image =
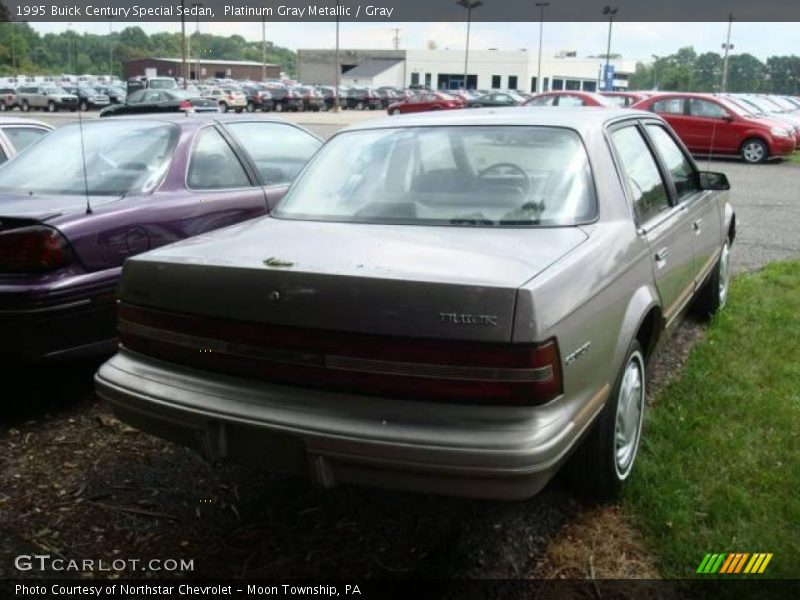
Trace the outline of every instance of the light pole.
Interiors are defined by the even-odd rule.
[[[734,48],[730,43],[732,24],[734,18],[732,14],[730,14],[728,24],[727,37],[726,42],[721,46],[724,50],[723,68],[722,77],[721,92],[723,93],[727,92],[728,69],[729,51]]]
[[[266,81],[266,56],[267,52],[266,37],[266,12],[262,16],[262,82]]]
[[[187,43],[185,27],[184,0],[181,0],[181,28],[182,50],[182,66],[181,73],[183,80],[183,89],[187,89]]]
[[[199,85],[200,79],[200,10],[199,10],[203,3],[193,3],[193,7],[197,8],[196,29],[196,51],[195,49],[196,57],[196,66],[195,79]]]
[[[339,96],[340,78],[341,73],[339,52],[340,44],[340,19],[339,15],[340,5],[340,0],[337,0],[336,5],[336,36],[335,43],[335,69],[334,102],[334,112],[338,113],[340,109],[340,100]]]
[[[657,73],[658,65],[658,60],[661,58],[657,55],[651,55],[654,60],[653,71],[653,85],[652,89],[657,92],[658,80]]]
[[[12,60],[13,70],[15,77],[18,75],[17,71],[16,48],[16,39],[15,32],[16,26],[15,28],[16,21],[10,21],[11,27],[12,49]]]
[[[606,57],[605,68],[603,75],[604,75],[604,88],[608,85],[609,81],[608,80],[611,46],[611,41],[613,22],[614,17],[618,11],[618,7],[613,8],[607,5],[603,8],[602,13],[603,15],[608,17],[609,21],[609,26]],[[613,81],[611,81],[610,88],[604,91],[613,91]]]
[[[112,38],[113,30],[113,23],[109,17],[109,76],[113,74],[113,42]]]
[[[483,5],[483,2],[479,0],[457,0],[456,4],[467,9],[467,31],[465,55],[464,76],[464,90],[467,91],[469,50],[471,21],[471,11]]]
[[[537,2],[536,5],[540,10],[539,44],[538,57],[537,79],[536,88],[533,93],[538,93],[541,87],[543,91],[541,75],[542,55],[543,33],[544,9],[549,6],[549,2]]]

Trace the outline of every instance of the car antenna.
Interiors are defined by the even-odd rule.
[[[86,214],[92,214],[93,212],[91,207],[89,189],[85,147],[83,126],[82,119],[82,112],[80,106],[78,108],[78,118],[80,137],[82,166],[86,204]]]

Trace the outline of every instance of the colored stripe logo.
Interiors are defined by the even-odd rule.
[[[696,570],[697,574],[760,574],[764,572],[773,555],[772,553],[707,553]]]

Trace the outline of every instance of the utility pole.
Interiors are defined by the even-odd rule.
[[[341,73],[339,52],[340,48],[340,19],[339,15],[340,5],[340,0],[337,0],[336,5],[336,29],[335,52],[335,76],[334,99],[334,112],[338,113],[340,109],[340,100],[339,96],[340,78]]]
[[[604,84],[604,91],[613,91],[613,80],[611,83],[610,88],[606,88],[606,84],[608,83],[608,76],[610,63],[611,43],[613,20],[618,11],[618,7],[611,8],[610,6],[605,6],[602,11],[603,15],[608,16],[609,20],[609,26],[607,47],[605,67],[603,74]]]
[[[467,90],[468,74],[469,48],[470,40],[471,16],[471,11],[483,5],[483,2],[479,0],[457,0],[456,4],[467,9],[467,31],[465,55],[464,76],[464,90]]]
[[[400,38],[400,33],[401,29],[399,28],[390,29],[395,32],[394,39],[393,37],[394,48],[395,50],[399,50]]]
[[[533,92],[537,94],[541,88],[544,92],[541,75],[542,58],[543,36],[544,8],[549,7],[549,2],[537,2],[536,5],[540,10],[539,44],[538,57],[537,79],[536,88]]]
[[[263,13],[262,16],[262,82],[266,80],[266,58],[267,54],[266,33],[266,13]]]
[[[193,3],[193,7],[197,8],[196,25],[196,51],[195,49],[196,57],[196,66],[195,79],[199,85],[200,79],[200,55],[201,51],[200,44],[200,11],[199,9],[202,5],[202,3]]]
[[[187,89],[187,43],[185,27],[184,0],[181,0],[181,27],[182,45],[182,68],[181,72],[183,79],[183,89]]]
[[[724,50],[723,68],[721,88],[720,92],[724,93],[727,92],[728,69],[729,51],[735,47],[730,44],[732,25],[734,18],[732,14],[729,14],[728,26],[726,43],[721,46]]]
[[[652,89],[657,92],[658,86],[658,62],[660,58],[658,55],[651,55],[654,60],[653,69],[654,73],[653,74],[653,84]]]
[[[10,21],[11,26],[12,48],[12,60],[13,70],[15,77],[18,73],[17,71],[16,48],[16,39],[15,32],[16,26],[15,28],[16,21]]]
[[[109,76],[113,74],[113,42],[112,38],[113,30],[113,23],[110,17],[109,19]]]

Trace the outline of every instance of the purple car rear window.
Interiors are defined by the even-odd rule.
[[[178,125],[163,122],[132,120],[114,120],[108,119],[83,124],[83,134],[78,124],[66,125],[45,136],[0,170],[0,191],[23,193],[30,196],[32,200],[41,195],[84,195],[88,189],[89,195],[122,196],[152,191],[162,179],[170,163],[179,132]]]

